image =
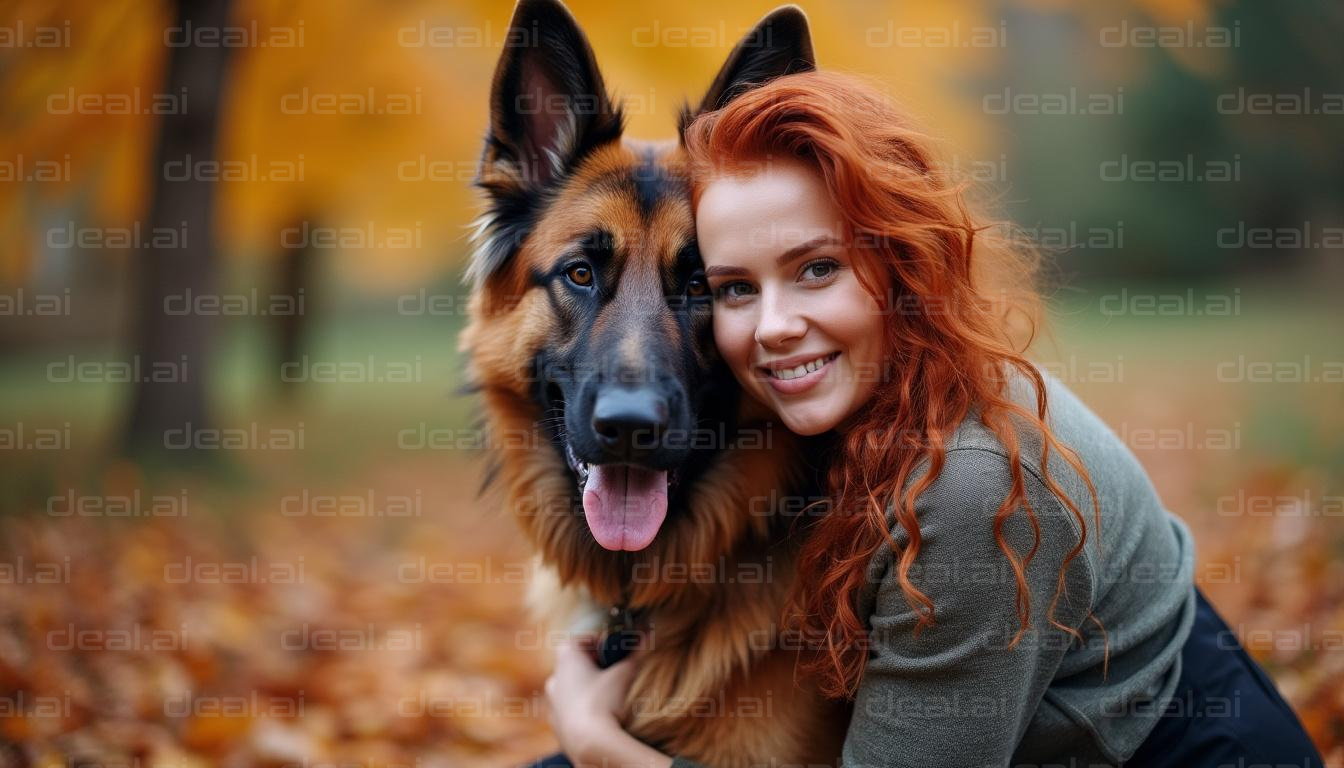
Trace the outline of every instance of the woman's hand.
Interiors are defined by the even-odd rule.
[[[631,656],[604,670],[598,668],[590,651],[596,646],[596,638],[590,634],[565,640],[556,650],[555,668],[544,687],[549,707],[549,719],[564,752],[572,758],[586,751],[600,736],[620,727],[619,716],[635,670],[635,658]]]
[[[669,766],[670,759],[626,733],[621,727],[620,716],[640,655],[636,653],[604,670],[597,667],[592,655],[597,638],[587,635],[565,641],[557,648],[555,669],[544,685],[548,706],[548,717],[560,743],[561,749],[575,765],[598,764],[618,760],[627,765]]]

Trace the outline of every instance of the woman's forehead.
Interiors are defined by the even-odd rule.
[[[708,180],[703,188],[696,211],[697,232],[702,253],[707,259],[717,257],[721,251],[739,251],[745,247],[760,253],[782,252],[822,235],[839,236],[843,231],[843,221],[819,174],[811,168],[796,162],[769,166],[751,175],[724,175]]]

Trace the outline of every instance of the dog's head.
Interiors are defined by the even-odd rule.
[[[462,337],[474,385],[483,392],[494,443],[505,450],[501,469],[514,473],[510,485],[536,496],[534,505],[551,507],[550,515],[536,509],[531,531],[543,548],[571,535],[579,507],[592,545],[615,552],[648,549],[668,521],[685,512],[695,485],[732,433],[739,389],[715,354],[711,329],[710,297],[696,245],[684,154],[678,141],[647,143],[624,140],[622,110],[607,94],[592,49],[573,17],[558,0],[523,0],[518,4],[493,81],[489,130],[476,182],[487,203],[475,235],[476,249],[467,273],[473,291],[471,320]],[[738,94],[778,75],[815,68],[806,19],[796,7],[786,6],[766,16],[734,49],[699,106],[699,111],[721,107]],[[574,501],[572,514],[554,514],[557,493]],[[557,473],[568,486],[562,491],[552,483]],[[695,111],[683,112],[682,128]]]

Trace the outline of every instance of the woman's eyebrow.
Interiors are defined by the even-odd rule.
[[[781,267],[815,249],[827,244],[843,244],[842,241],[828,234],[824,234],[813,238],[784,252],[776,260],[776,266]]]
[[[748,270],[740,267],[732,266],[711,266],[705,270],[706,277],[738,275],[748,274]]]
[[[786,251],[776,258],[776,266],[781,267],[819,247],[832,244],[843,244],[842,241],[826,233],[813,238]],[[726,266],[713,266],[706,269],[706,277],[718,276],[739,275],[747,274],[748,270],[740,267]]]

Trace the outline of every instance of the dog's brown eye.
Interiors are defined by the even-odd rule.
[[[577,285],[585,287],[589,286],[592,282],[592,272],[589,266],[585,264],[579,264],[571,267],[567,270],[566,275],[571,281]]]
[[[699,278],[692,278],[689,282],[687,288],[688,295],[695,297],[700,297],[708,294],[708,289],[704,280]]]

